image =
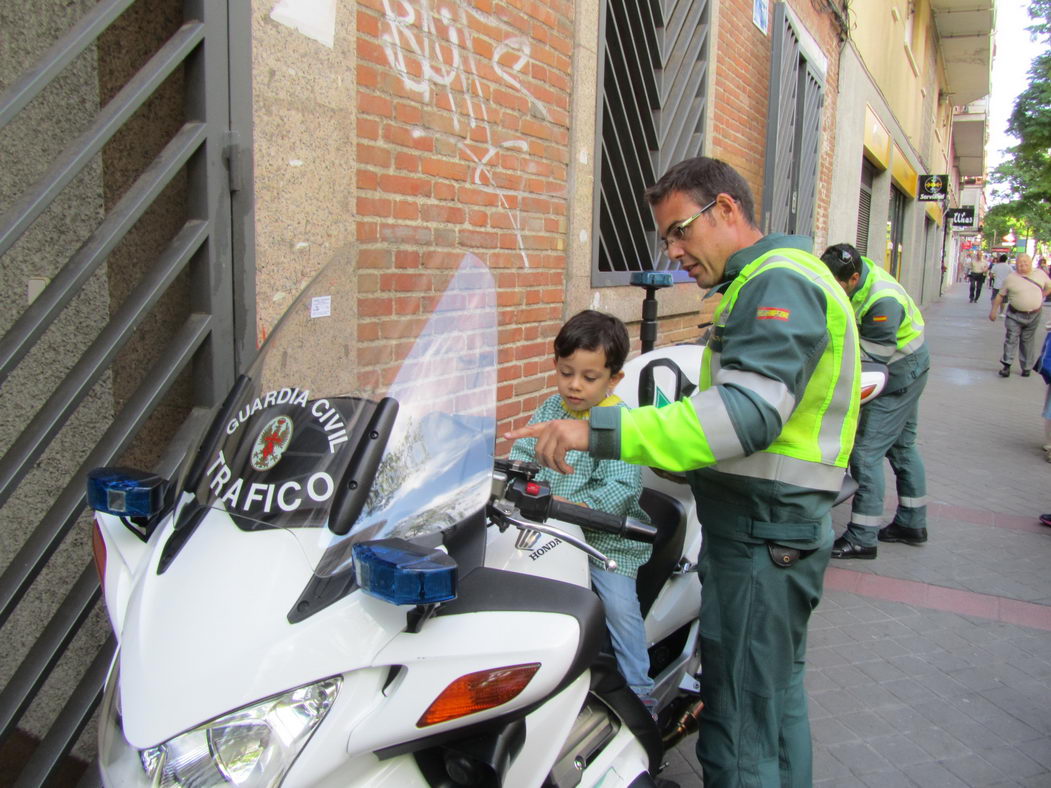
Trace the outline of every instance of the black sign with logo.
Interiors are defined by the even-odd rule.
[[[946,212],[946,217],[949,224],[953,229],[970,229],[974,227],[975,221],[975,206],[969,206],[950,210]]]
[[[918,200],[923,201],[936,201],[947,197],[948,181],[946,174],[924,174],[920,176]]]

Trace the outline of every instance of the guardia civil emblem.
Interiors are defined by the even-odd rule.
[[[271,469],[280,461],[291,440],[293,432],[293,425],[291,419],[286,416],[278,416],[270,421],[262,430],[256,440],[252,450],[251,459],[251,466],[259,471],[266,471]]]

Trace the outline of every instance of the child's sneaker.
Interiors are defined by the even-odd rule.
[[[1051,513],[1047,513],[1039,515],[1038,519],[1041,524],[1045,526],[1051,527]]]

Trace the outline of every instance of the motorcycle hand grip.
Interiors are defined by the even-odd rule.
[[[553,499],[550,506],[549,516],[584,527],[615,534],[629,539],[653,543],[658,530],[654,527],[628,518]]]

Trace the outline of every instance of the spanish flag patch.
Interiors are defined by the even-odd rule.
[[[790,310],[780,308],[766,307],[758,307],[756,318],[759,320],[780,320],[785,321],[789,320]]]
[[[879,315],[881,316],[874,316],[873,318],[873,322],[883,322],[887,321],[888,317],[889,316],[883,315]]]

